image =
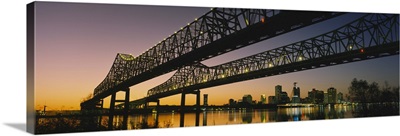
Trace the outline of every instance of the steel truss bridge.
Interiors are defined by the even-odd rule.
[[[243,47],[295,30],[338,16],[344,13],[322,12],[298,11],[272,10],[261,9],[214,9],[183,27],[167,38],[161,41],[151,48],[137,57],[126,54],[117,54],[113,64],[109,72],[103,81],[94,89],[93,98],[81,103],[81,110],[89,110],[102,108],[104,98],[111,95],[111,109],[112,111],[116,102],[124,102],[126,107],[128,107],[129,97],[129,87],[177,69],[187,65],[192,65],[209,58]],[[120,91],[126,91],[126,96],[125,100],[115,100],[115,94]]]
[[[112,116],[115,108],[122,108],[126,114],[133,108],[146,107],[148,102],[156,102],[159,106],[159,99],[178,94],[182,94],[181,106],[185,106],[185,94],[197,94],[197,107],[200,103],[200,89],[226,84],[310,69],[341,64],[399,54],[399,15],[387,14],[368,14],[352,22],[332,31],[301,41],[223,64],[211,67],[199,63],[203,60],[210,58],[292,31],[344,14],[345,13],[276,10],[248,9],[213,9],[204,15],[190,23],[137,57],[126,54],[117,54],[111,69],[103,81],[94,89],[93,98],[81,103],[81,111],[103,109],[103,99],[111,95],[110,110],[110,121],[112,121]],[[178,70],[169,80],[149,90],[146,97],[129,102],[129,87],[169,72],[174,70]],[[116,100],[116,93],[120,91],[125,91],[125,100]],[[117,101],[124,103],[116,106]]]
[[[182,101],[184,101],[184,94],[194,93],[197,94],[199,89],[248,80],[294,72],[347,63],[377,58],[399,54],[399,15],[379,14],[367,14],[362,17],[352,22],[332,31],[301,41],[250,56],[212,67],[208,67],[200,63],[197,63],[180,68],[172,77],[165,82],[149,90],[148,91],[147,97],[130,102],[130,107],[134,108],[151,102],[158,101],[158,99],[178,94],[182,94]]]

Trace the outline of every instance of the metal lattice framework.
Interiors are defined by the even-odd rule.
[[[149,99],[157,99],[171,95],[193,90],[240,81],[298,71],[320,67],[340,64],[360,60],[370,59],[390,55],[394,55],[399,53],[399,15],[385,14],[368,14],[348,24],[330,32],[305,40],[237,60],[216,66],[210,67],[200,64],[186,66],[180,69],[168,80],[160,85],[153,88],[148,91],[148,95]]]
[[[248,45],[279,35],[291,31],[332,18],[344,13],[297,11],[272,10],[260,9],[212,9],[211,11],[189,23],[173,34],[156,44],[145,52],[137,57],[126,54],[118,54],[109,72],[103,81],[94,89],[93,98],[81,104],[89,103],[93,104],[102,99],[117,91],[177,69],[185,65],[189,65]]]

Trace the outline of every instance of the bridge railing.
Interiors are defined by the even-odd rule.
[[[214,81],[225,79],[231,77],[276,67],[315,59],[332,56],[338,54],[349,52],[366,53],[370,47],[381,46],[387,46],[394,43],[399,47],[399,15],[387,14],[368,14],[352,22],[330,32],[298,42],[274,49],[261,53],[216,66],[210,67],[200,64],[186,66],[180,69],[167,81],[149,90],[147,95],[148,97],[189,87],[195,85],[208,83]]]

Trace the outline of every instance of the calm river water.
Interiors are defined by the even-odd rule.
[[[154,112],[150,114],[135,114],[126,116],[120,115],[113,116],[112,124],[109,125],[109,116],[78,116],[42,117],[37,119],[36,133],[41,134],[52,133],[75,132],[94,131],[115,130],[128,129],[165,128],[177,127],[206,126],[238,124],[260,123],[300,121],[311,120],[337,119],[344,118],[367,117],[384,116],[399,115],[399,103],[395,103],[393,104],[370,104],[363,106],[345,106],[340,104],[332,106],[297,107],[270,109],[252,109],[218,110],[207,110],[196,113],[190,112],[182,114],[178,112],[168,112],[160,113]]]
[[[353,111],[352,106],[347,106],[337,105],[333,107],[324,107],[320,106],[312,107],[279,108],[277,109],[246,109],[228,110],[224,110],[202,111],[199,115],[198,121],[199,126],[207,126],[220,125],[237,124],[260,123],[288,121],[314,120],[327,119],[353,118],[352,110]],[[132,115],[128,116],[127,129],[133,129],[140,128],[140,124],[147,120],[147,125],[152,126],[156,125],[157,117],[157,113],[152,114],[144,115]],[[181,117],[180,113],[174,112],[168,113],[158,113],[158,127],[166,128],[167,127],[180,127],[180,121]],[[184,113],[184,124],[183,126],[187,127],[191,126],[195,126],[196,122],[196,113]],[[114,116],[114,125],[117,127],[122,124],[123,116]],[[104,116],[102,122],[108,121],[108,117]]]

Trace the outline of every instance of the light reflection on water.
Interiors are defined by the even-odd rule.
[[[352,111],[354,109],[350,106],[337,105],[333,106],[299,107],[287,108],[269,109],[258,109],[260,110],[253,109],[229,110],[207,111],[200,112],[198,122],[200,126],[226,125],[231,124],[265,123],[270,122],[294,121],[313,120],[330,119],[349,118],[353,118]],[[164,128],[169,127],[180,127],[180,113],[173,112],[171,113],[159,113],[157,117],[157,113],[150,114],[144,115],[129,115],[128,120],[127,129],[134,129],[138,126],[134,126],[146,120],[148,124],[155,125],[158,117],[158,127]],[[196,122],[196,113],[184,113],[184,127],[195,126]],[[114,120],[114,124],[118,126],[123,121],[123,116],[115,116]],[[105,120],[108,118],[104,115],[103,120]]]
[[[38,116],[36,119],[35,131],[39,134],[73,132],[99,131],[112,130],[137,129],[156,128],[184,127],[201,126],[227,125],[232,124],[262,123],[275,122],[284,122],[297,121],[314,120],[335,119],[346,118],[369,117],[386,116],[399,115],[399,103],[373,103],[370,104],[346,106],[339,104],[330,106],[298,107],[271,109],[254,109],[226,110],[206,111],[198,113],[187,113],[181,114],[178,112],[143,114],[125,115],[112,116],[114,120],[109,120],[109,116],[84,116],[80,115],[62,116],[46,116],[42,117]],[[110,121],[113,123],[109,125]]]

